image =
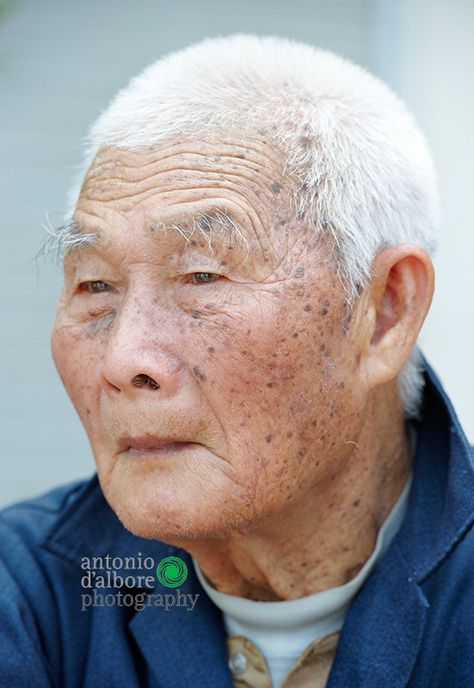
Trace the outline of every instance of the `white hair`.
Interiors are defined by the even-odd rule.
[[[81,176],[102,145],[138,149],[172,138],[205,138],[231,131],[243,135],[265,130],[271,142],[285,154],[286,170],[300,182],[295,186],[296,210],[308,220],[318,232],[324,232],[333,239],[339,275],[350,305],[369,282],[373,257],[382,249],[405,242],[415,243],[433,254],[438,223],[438,197],[434,168],[428,147],[412,116],[400,99],[382,82],[362,68],[325,50],[281,38],[235,35],[230,37],[209,39],[164,57],[149,66],[120,91],[90,129],[86,142],[87,150]],[[416,347],[398,378],[401,403],[407,416],[418,416],[423,381],[420,351]],[[71,203],[77,199],[79,184],[72,189]]]

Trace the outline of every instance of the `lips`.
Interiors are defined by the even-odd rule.
[[[148,436],[130,437],[125,437],[120,440],[120,452],[125,453],[131,456],[144,456],[156,454],[165,454],[174,452],[178,452],[196,445],[195,443],[184,440],[178,440],[174,438],[162,438],[146,435]]]

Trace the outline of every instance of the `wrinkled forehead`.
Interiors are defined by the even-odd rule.
[[[198,234],[246,246],[247,250],[270,262],[281,261],[295,245],[309,235],[308,220],[295,211],[295,197],[298,181],[286,171],[284,155],[275,146],[265,131],[252,138],[240,138],[234,135],[202,141],[194,139],[169,141],[143,149],[104,147],[99,150],[85,176],[74,216],[74,227],[80,231],[97,231],[101,224],[107,229],[107,218],[120,216],[150,230],[161,229],[179,233],[186,242]]]
[[[149,187],[153,181],[158,188],[163,182],[164,188],[171,180],[171,190],[180,187],[179,180],[189,180],[193,174],[202,176],[203,188],[217,186],[224,188],[234,181],[236,185],[247,186],[260,196],[263,188],[273,200],[281,194],[295,189],[296,180],[288,172],[285,155],[264,129],[254,136],[230,134],[218,136],[214,134],[205,138],[187,137],[165,141],[149,146],[135,149],[103,145],[96,153],[82,182],[81,195],[95,193],[99,197],[101,190],[111,197],[116,190],[120,194],[121,184],[136,185],[147,179]]]

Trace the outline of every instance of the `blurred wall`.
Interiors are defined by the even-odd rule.
[[[0,212],[6,259],[1,272],[1,366],[0,505],[44,491],[52,486],[91,474],[95,468],[87,439],[55,371],[49,351],[49,333],[62,278],[58,270],[33,259],[41,243],[46,215],[52,224],[60,222],[66,189],[80,157],[80,140],[92,120],[127,79],[160,55],[207,36],[241,31],[283,35],[328,48],[371,69],[394,86],[416,113],[431,143],[439,171],[445,217],[443,242],[436,262],[438,283],[435,301],[422,335],[422,348],[439,373],[470,436],[474,439],[474,412],[471,398],[473,366],[470,355],[473,350],[473,281],[469,263],[474,247],[470,221],[468,180],[472,157],[471,126],[474,99],[468,89],[473,63],[473,47],[467,36],[473,20],[473,5],[466,0],[403,0],[399,2],[360,0],[275,0],[271,3],[240,0],[236,3],[186,0],[162,1],[84,0],[79,3],[66,0],[20,0],[0,4]]]

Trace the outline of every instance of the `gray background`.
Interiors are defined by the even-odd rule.
[[[45,264],[36,265],[33,258],[41,242],[47,212],[53,225],[61,220],[66,189],[80,157],[80,141],[88,126],[120,86],[150,62],[166,52],[210,35],[241,31],[288,36],[328,48],[363,65],[387,81],[411,105],[429,139],[438,169],[443,202],[444,228],[436,261],[437,285],[435,299],[421,336],[422,348],[443,381],[470,438],[474,440],[474,411],[472,402],[473,300],[473,270],[474,240],[471,217],[473,151],[472,147],[473,97],[472,89],[474,4],[468,0],[293,0],[219,2],[212,0],[151,1],[107,0],[21,0],[0,4],[0,211],[4,250],[1,274],[1,390],[0,505],[39,493],[57,484],[91,474],[95,467],[86,437],[56,374],[49,351],[49,334],[61,281],[60,272]]]

